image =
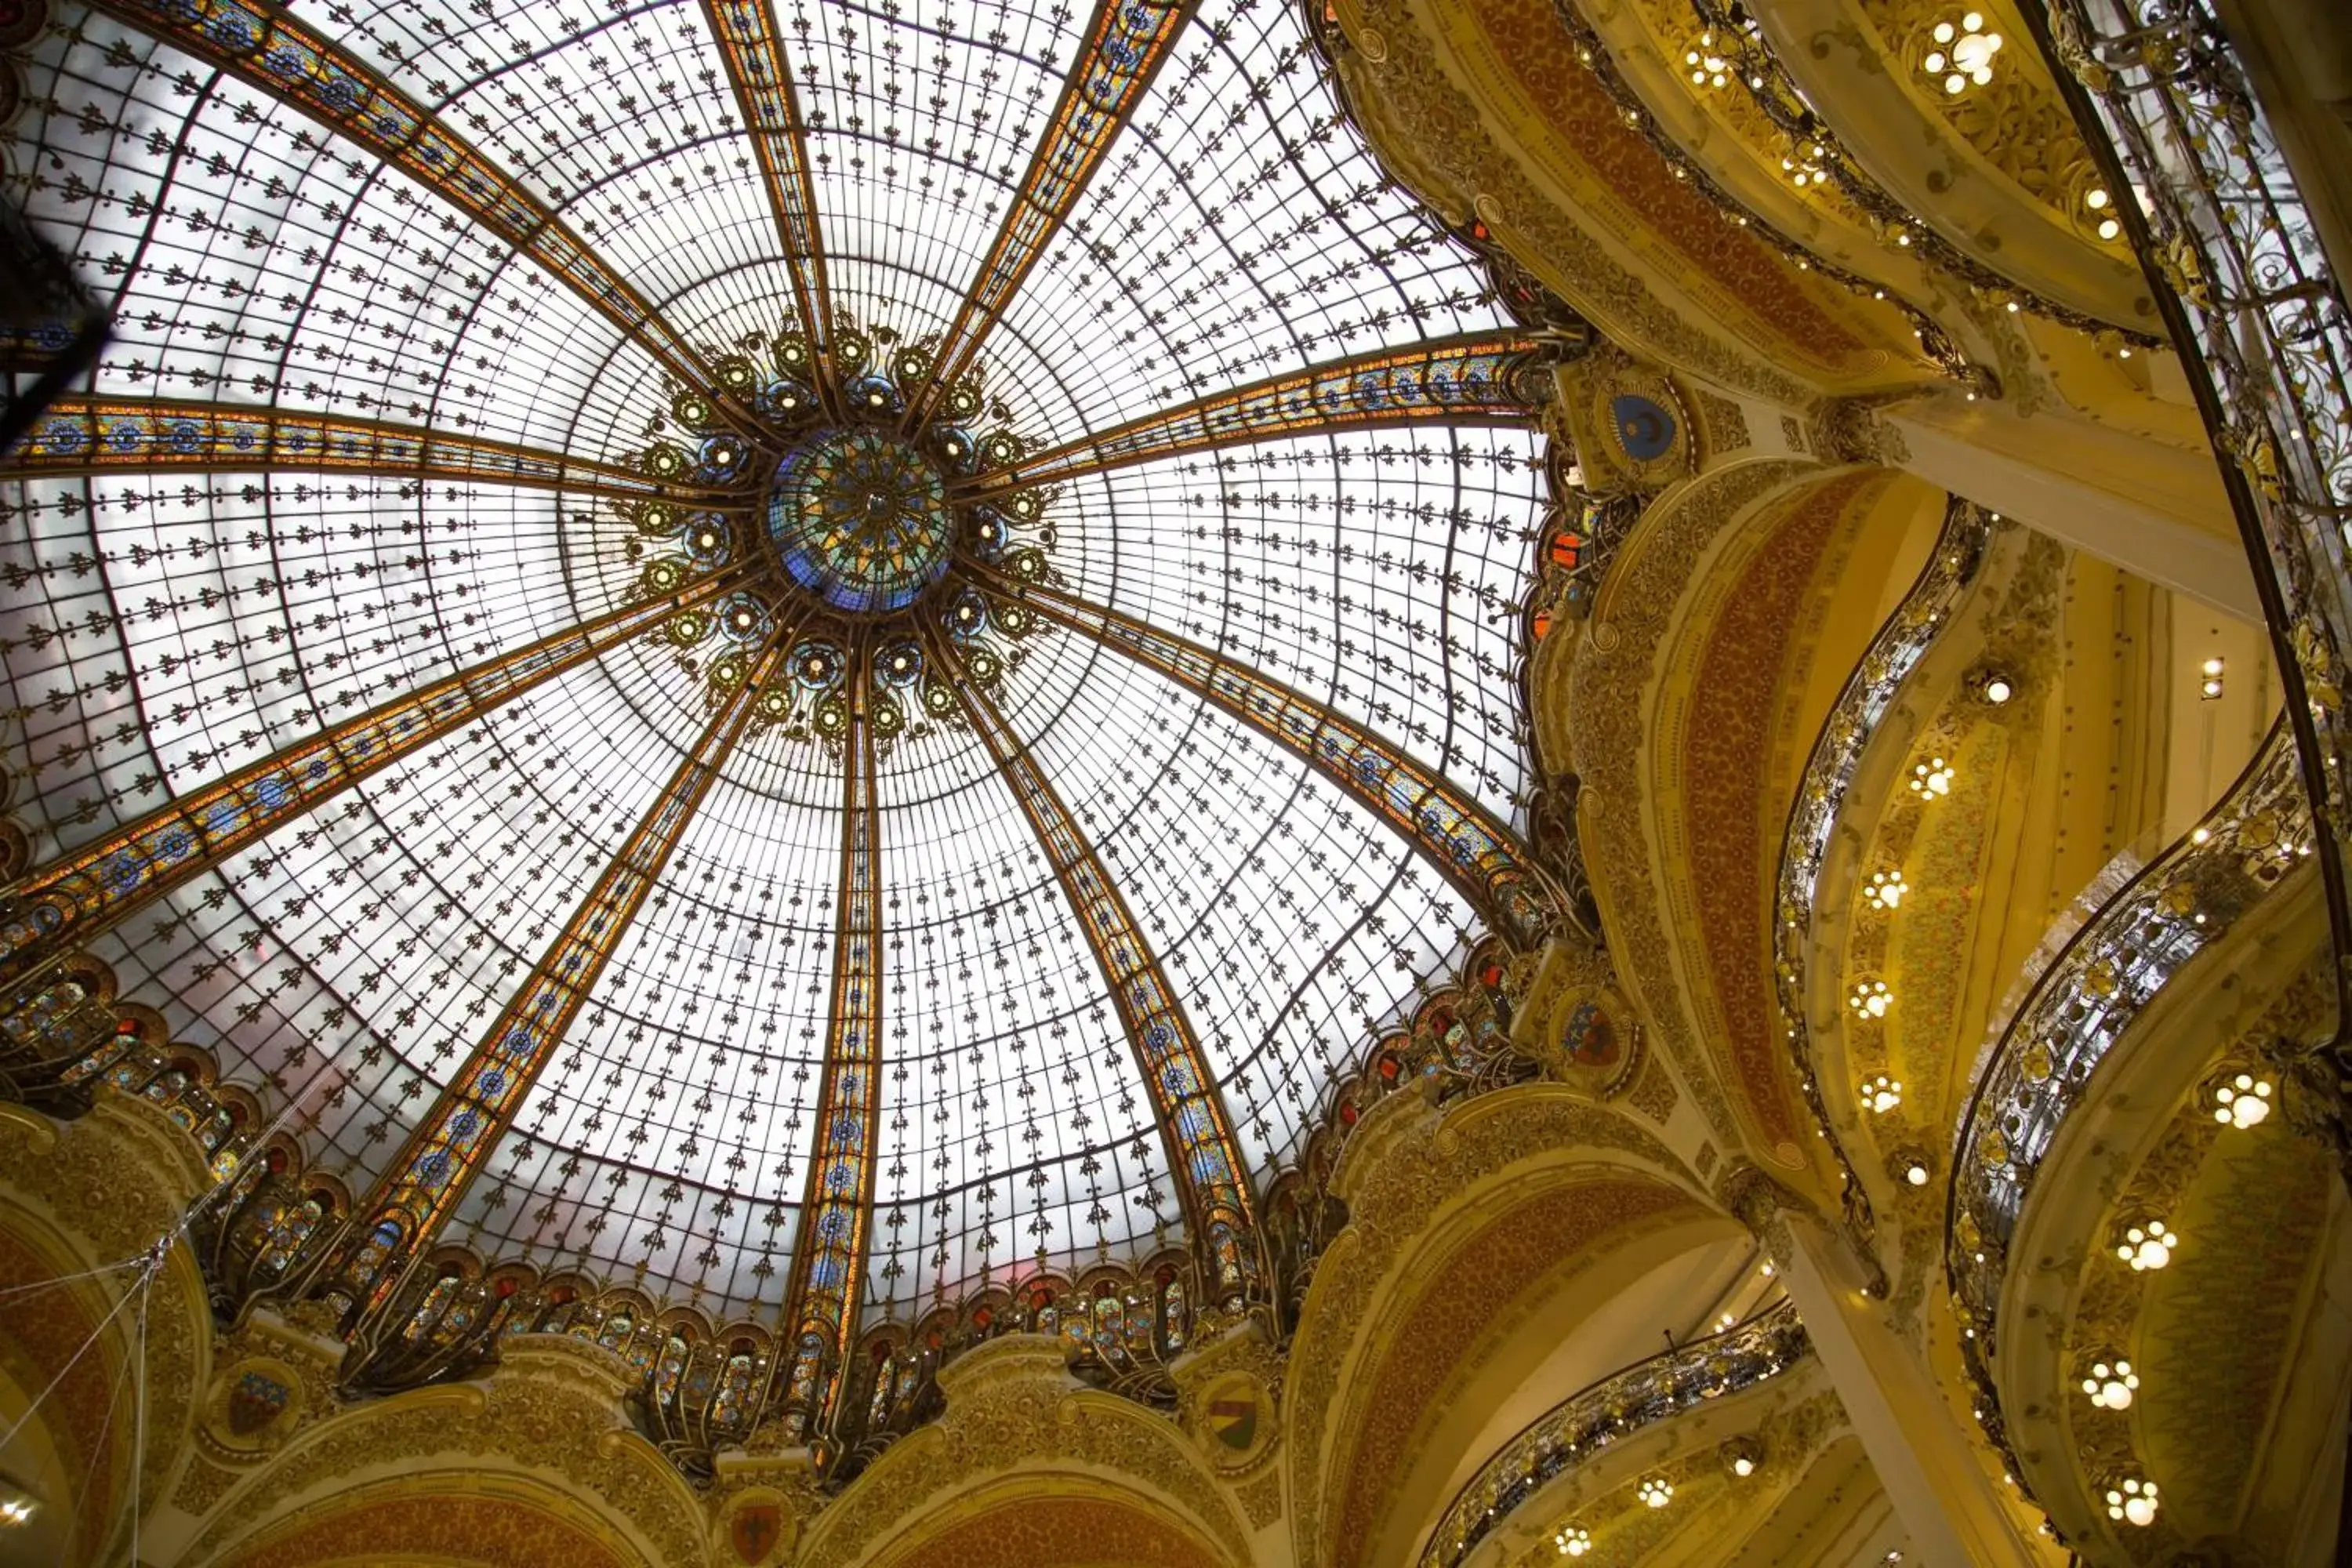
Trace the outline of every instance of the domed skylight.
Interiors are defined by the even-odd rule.
[[[1297,8],[1278,0],[1063,6],[1041,0],[648,4],[124,1],[102,13],[59,5],[12,137],[31,213],[116,300],[116,339],[13,461],[5,667],[35,787],[36,891],[58,921],[8,962],[80,940],[184,1037],[298,1119],[318,1157],[394,1226],[362,1274],[442,1240],[781,1327],[918,1313],[941,1295],[1216,1231],[1229,1286],[1248,1281],[1253,1196],[1344,1066],[1479,929],[1529,938],[1543,919],[1510,836],[1528,784],[1512,672],[1543,492],[1540,439],[1509,378],[1529,340],[1494,303],[1481,266],[1384,177],[1340,112]]]

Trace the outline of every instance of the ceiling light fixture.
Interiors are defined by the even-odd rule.
[[[2095,1407],[2118,1412],[2128,1409],[2141,1383],[2128,1361],[2116,1360],[2112,1363],[2105,1361],[2095,1363],[2081,1382],[2081,1387]]]
[[[1915,765],[1907,786],[1913,793],[1928,801],[1938,800],[1948,795],[1956,778],[1956,769],[1940,756],[1933,756],[1929,761]]]
[[[2155,1483],[2137,1479],[2124,1479],[2105,1492],[2108,1515],[2111,1520],[2127,1522],[2137,1527],[2145,1527],[2152,1523],[2158,1512],[2157,1487]]]
[[[2248,1131],[2262,1124],[2269,1117],[2273,1087],[2268,1080],[2246,1072],[2238,1072],[2214,1090],[2215,1120],[2225,1126]]]
[[[2179,1232],[2168,1228],[2161,1221],[2152,1220],[2128,1227],[2116,1248],[2117,1256],[2137,1272],[2161,1269],[2168,1266],[2179,1241]]]

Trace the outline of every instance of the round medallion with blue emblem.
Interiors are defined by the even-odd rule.
[[[910,605],[940,580],[950,564],[956,531],[941,474],[914,447],[877,428],[837,427],[815,433],[793,450],[779,466],[767,504],[767,527],[782,564],[795,582],[842,612],[861,615],[889,613]]]

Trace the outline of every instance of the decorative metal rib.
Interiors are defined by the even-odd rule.
[[[772,638],[747,679],[720,701],[696,742],[562,931],[557,934],[356,1209],[358,1220],[333,1276],[334,1285],[364,1304],[363,1322],[383,1309],[447,1221],[601,977],[619,941],[658,881],[681,837],[754,714],[757,695],[780,665],[786,638]]]
[[[689,584],[668,596],[630,604],[383,703],[158,808],[58,861],[31,872],[14,890],[0,931],[0,982],[8,982],[66,955],[193,877],[316,808],[352,784],[465,727],[556,676],[656,626],[677,611],[710,601],[740,578],[740,573],[722,572]]]
[[[875,1177],[872,1155],[878,1118],[882,973],[880,887],[880,817],[875,796],[876,762],[867,649],[853,657],[849,725],[845,736],[842,840],[829,1035],[819,1089],[815,1142],[798,1221],[783,1321],[789,1330],[785,1419],[793,1437],[828,1429],[856,1327]]]
[[[964,710],[1030,824],[1101,968],[1148,1089],[1193,1235],[1205,1250],[1217,1300],[1229,1303],[1262,1293],[1262,1244],[1230,1117],[1182,1005],[1110,876],[1027,747],[1014,736],[985,689],[969,679],[951,640],[927,621],[925,628],[938,666],[950,671]]]
[[[278,9],[235,0],[93,0],[99,8],[275,96],[375,156],[460,211],[563,283],[686,384],[723,398],[725,390],[694,350],[662,320],[649,302],[590,249],[548,205],[447,128],[443,118],[414,101],[359,58]],[[753,429],[752,416],[738,408],[737,416]]]
[[[149,471],[258,472],[282,468],[456,483],[486,483],[562,490],[618,501],[673,496],[700,510],[730,510],[745,504],[740,497],[688,484],[657,480],[620,465],[587,460],[514,444],[451,435],[414,426],[264,406],[246,407],[196,401],[68,397],[55,402],[9,463],[12,472],[27,477],[85,477],[118,469]]]
[[[1216,652],[1124,614],[972,560],[971,569],[1046,618],[1110,647],[1234,716],[1298,755],[1371,809],[1434,864],[1486,919],[1491,930],[1524,950],[1541,943],[1556,914],[1527,850],[1512,831],[1440,775],[1352,721],[1313,700]]]
[[[936,352],[931,379],[910,396],[904,428],[912,433],[931,417],[940,396],[963,374],[996,321],[1034,267],[1080,195],[1114,136],[1127,121],[1193,11],[1194,0],[1101,0],[1055,111],[970,292]]]
[[[1513,396],[1507,375],[1512,360],[1540,346],[1537,338],[1519,330],[1468,334],[1360,355],[1265,380],[1144,416],[1042,452],[969,481],[961,493],[976,497],[1064,480],[1234,444],[1429,422],[1477,425],[1531,425],[1537,415]]]
[[[798,316],[820,366],[829,364],[834,321],[813,174],[807,155],[807,138],[771,0],[704,0],[704,8],[767,186],[783,259],[789,272]],[[829,413],[837,416],[835,377],[820,374],[814,380]]]

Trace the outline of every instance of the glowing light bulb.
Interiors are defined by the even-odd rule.
[[[1559,1554],[1570,1557],[1581,1557],[1591,1550],[1591,1542],[1589,1532],[1581,1528],[1572,1526],[1565,1528],[1555,1535],[1555,1540]]]
[[[1651,1509],[1663,1509],[1671,1502],[1675,1488],[1662,1477],[1651,1477],[1643,1481],[1638,1489],[1639,1498]]]
[[[1736,1477],[1745,1479],[1752,1475],[1756,1468],[1755,1460],[1745,1455],[1735,1458],[1731,1468]]]

